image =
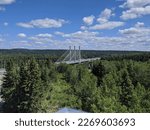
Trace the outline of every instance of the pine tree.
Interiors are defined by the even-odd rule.
[[[28,112],[28,109],[30,108],[28,108],[30,96],[29,95],[29,84],[30,76],[29,78],[30,74],[29,68],[29,64],[27,61],[26,63],[22,63],[21,67],[20,68],[20,78],[19,83],[16,89],[17,105],[17,109],[18,107],[17,111],[20,112]]]
[[[96,85],[97,81],[96,77],[91,74],[87,68],[79,67],[78,70],[78,82],[76,83],[74,89],[75,87],[75,95],[77,95],[77,96],[81,102],[82,106],[81,105],[82,110],[89,112],[93,112],[92,107],[93,104],[95,104],[95,99],[96,95],[95,97],[97,91],[97,87]]]
[[[43,95],[42,95],[44,90],[41,84],[41,81],[39,67],[35,60],[34,59],[32,60],[28,60],[26,64],[23,66],[22,64],[20,71],[20,82],[17,88],[16,92],[18,99],[17,97],[18,108],[18,112],[39,112],[42,106],[41,107],[41,103]]]
[[[150,90],[148,90],[148,91],[144,96],[142,99],[142,104],[141,102],[142,106],[143,112],[148,113],[150,113]]]
[[[98,65],[94,65],[92,69],[92,73],[96,76],[98,80],[97,81],[97,85],[100,86],[102,82],[102,79],[106,73],[106,70],[103,64],[102,63],[101,61]]]
[[[29,75],[30,73],[29,78],[29,87],[28,85],[29,89],[29,112],[39,112],[41,108],[41,103],[44,92],[43,94],[43,86],[41,84],[40,72],[39,67],[35,60],[34,59],[30,61],[29,66],[29,73],[30,71]]]
[[[124,72],[122,76],[123,82],[121,84],[121,91],[120,100],[122,104],[123,105],[124,105],[128,108],[132,108],[134,104],[134,100],[135,102],[133,94],[134,88],[134,87],[129,77],[129,75],[127,71],[125,69]]]
[[[11,61],[7,63],[6,70],[6,74],[5,74],[2,86],[1,95],[2,93],[2,99],[4,100],[3,109],[4,112],[16,112],[17,108],[16,107],[16,100],[15,93],[16,87],[18,84],[19,77],[18,74],[18,67],[12,62],[14,61]]]

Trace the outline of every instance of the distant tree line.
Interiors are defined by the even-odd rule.
[[[9,49],[11,50],[5,49],[6,50],[2,49],[4,50],[0,50],[0,68],[4,68],[9,61],[12,60],[16,63],[19,64],[23,61],[29,58],[33,57],[37,60],[36,61],[42,62],[48,59],[49,59],[53,62],[57,61],[62,54],[67,50],[36,50],[18,49]],[[146,52],[130,51],[105,51],[87,50],[82,50],[81,54],[82,58],[91,58],[100,57],[104,60],[111,60],[109,61],[116,60],[121,60],[125,59],[129,60],[131,59],[137,61],[148,61],[150,58],[150,52]]]

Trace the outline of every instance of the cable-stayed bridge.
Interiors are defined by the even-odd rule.
[[[73,50],[70,45],[69,50],[68,50],[54,63],[58,64],[62,63],[71,64],[79,64],[85,62],[91,62],[96,60],[100,60],[102,58],[94,58],[82,59],[81,54],[81,52],[80,45],[78,49],[76,49],[75,45]]]

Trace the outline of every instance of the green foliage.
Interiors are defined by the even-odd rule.
[[[102,79],[106,73],[106,71],[104,66],[101,62],[99,63],[97,64],[99,65],[94,65],[92,69],[92,73],[96,76],[98,80],[97,85],[100,86],[102,82]]]
[[[58,109],[63,107],[67,107],[76,108],[80,106],[80,102],[78,102],[77,97],[74,95],[73,94],[72,90],[70,85],[69,85],[64,81],[61,80],[57,82],[52,84],[52,88],[50,98],[49,96],[50,110],[48,111],[52,112],[56,111]]]
[[[5,104],[3,106],[3,111],[6,112],[16,112],[16,103],[15,98],[16,100],[15,94],[15,90],[17,86],[19,81],[18,68],[11,60],[7,65],[6,68],[7,73],[5,75],[3,81],[1,93],[2,94],[2,98],[5,102]]]
[[[144,96],[142,100],[142,104],[141,102],[142,106],[143,112],[145,112],[149,113],[150,111],[150,91],[148,91]]]
[[[107,60],[96,61],[93,63],[91,63],[72,65],[63,64],[57,65],[53,63],[55,55],[52,59],[47,57],[49,57],[48,51],[44,53],[38,52],[38,54],[32,53],[27,59],[26,51],[20,55],[20,59],[16,56],[7,59],[7,63],[6,72],[5,76],[3,80],[2,90],[1,94],[4,101],[3,110],[5,112],[54,112],[63,107],[68,107],[80,109],[87,112],[150,112],[150,63],[147,59],[149,55],[145,54],[144,60],[140,60],[143,55],[137,56],[129,55],[134,59],[124,60],[129,58],[125,56],[118,56],[112,57],[112,52],[109,58],[102,58]],[[89,52],[96,56],[95,52]],[[4,64],[1,61],[0,64]],[[84,53],[87,54],[86,50]],[[30,57],[34,56],[34,58]]]
[[[133,103],[134,103],[133,98],[133,91],[134,87],[130,79],[127,71],[124,71],[122,76],[123,82],[121,84],[121,93],[120,97],[121,103],[127,107],[128,108],[132,107]]]

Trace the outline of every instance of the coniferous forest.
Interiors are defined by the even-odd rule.
[[[106,112],[110,113],[114,112],[118,113],[123,112],[142,113],[146,113],[150,112],[150,53],[146,52],[129,52],[95,51],[83,51],[81,55],[85,58],[94,57],[102,57],[101,60],[96,61],[82,64],[76,64],[72,65],[62,64],[56,65],[55,62],[58,58],[58,57],[64,53],[64,50],[60,51],[52,51],[12,50],[0,50],[0,69],[5,67],[6,71],[3,81],[1,92],[1,96],[4,102],[2,106],[2,112],[15,113],[23,113],[52,112],[56,112],[60,108],[66,107],[78,109],[87,112],[102,113]]]

